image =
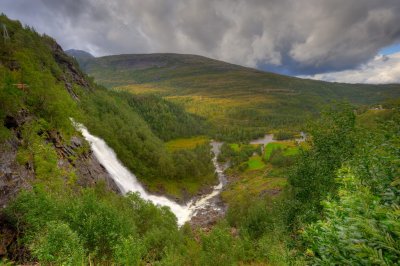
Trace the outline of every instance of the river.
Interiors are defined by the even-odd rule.
[[[84,125],[74,122],[75,127],[79,130],[87,141],[88,141],[93,152],[98,161],[102,164],[113,179],[123,194],[130,192],[136,192],[140,194],[141,198],[152,202],[157,205],[169,207],[175,215],[180,226],[192,219],[198,219],[207,215],[218,216],[223,215],[225,208],[220,199],[220,193],[227,181],[224,171],[226,166],[218,163],[217,158],[223,143],[214,141],[211,142],[211,150],[214,154],[212,159],[219,181],[218,185],[214,186],[212,191],[208,194],[196,197],[190,201],[184,206],[166,197],[152,194],[146,191],[140,182],[138,182],[137,177],[132,173],[120,162],[115,153],[107,144],[104,140],[91,134]]]

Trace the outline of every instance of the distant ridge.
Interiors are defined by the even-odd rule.
[[[88,52],[81,50],[74,49],[71,49],[64,51],[69,55],[76,58],[83,59],[94,58],[94,56]]]

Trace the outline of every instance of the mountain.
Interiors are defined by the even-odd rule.
[[[74,49],[70,49],[65,51],[66,54],[74,58],[78,61],[79,65],[85,65],[85,63],[91,59],[95,58],[93,55],[88,52],[81,50]]]
[[[72,49],[68,49],[70,50],[66,50],[65,53],[72,57],[76,58],[78,60],[84,60],[96,58],[93,55],[88,52],[82,50]]]
[[[128,91],[137,94],[155,93],[162,96],[166,99],[184,106],[187,111],[206,118],[217,128],[214,135],[224,139],[243,138],[254,137],[255,134],[278,128],[299,128],[308,116],[314,116],[324,104],[339,100],[345,100],[357,105],[378,103],[388,99],[400,97],[400,84],[379,85],[332,83],[286,76],[240,66],[196,55],[174,54],[131,54],[129,55],[118,55],[92,58],[81,64],[82,69],[99,83],[109,88]]]

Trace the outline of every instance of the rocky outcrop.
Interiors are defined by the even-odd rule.
[[[61,137],[58,131],[50,131],[48,140],[55,146],[59,158],[58,165],[61,168],[67,169],[73,167],[78,177],[77,183],[84,187],[92,186],[99,182],[104,182],[108,188],[118,193],[120,192],[119,188],[103,166],[99,162],[91,151],[87,142],[80,137],[76,136],[73,136],[68,145]]]
[[[20,189],[26,188],[30,188],[30,182],[34,177],[33,166],[29,162],[25,165],[21,165],[16,161],[18,147],[21,141],[21,134],[19,129],[23,124],[32,119],[26,110],[23,109],[13,116],[8,115],[4,118],[3,125],[14,132],[14,136],[9,140],[0,144],[0,207],[3,208],[8,202],[12,198],[18,193]]]
[[[57,77],[59,81],[63,82],[67,91],[68,91],[72,98],[76,100],[80,100],[78,96],[73,89],[73,85],[75,84],[87,90],[91,90],[91,87],[85,76],[81,70],[75,64],[72,58],[71,58],[66,54],[58,43],[53,41],[49,44],[55,60],[59,66],[63,69],[63,74]]]
[[[30,183],[34,177],[34,172],[31,164],[21,165],[16,161],[18,142],[16,138],[0,145],[0,151],[1,149],[0,158],[0,205],[3,209],[11,199],[22,189],[30,189]]]

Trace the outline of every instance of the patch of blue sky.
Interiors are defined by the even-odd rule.
[[[400,52],[400,42],[399,42],[383,48],[379,51],[379,54],[388,55],[393,54],[399,52]]]

